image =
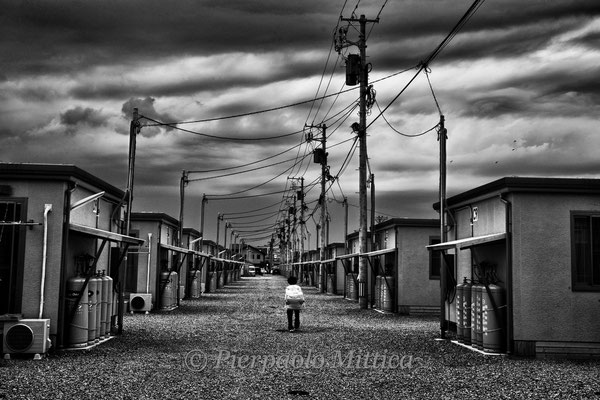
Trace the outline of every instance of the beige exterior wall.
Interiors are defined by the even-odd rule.
[[[397,294],[398,311],[405,310],[413,314],[417,309],[439,308],[440,298],[439,279],[430,279],[429,272],[429,252],[426,247],[429,243],[430,236],[439,236],[439,229],[431,227],[406,227],[398,226],[397,241],[398,272],[396,285],[398,289]]]
[[[513,277],[514,323],[514,340],[541,341],[600,342],[600,292],[571,291],[571,211],[600,211],[600,205],[597,197],[591,196],[516,194],[513,203]]]

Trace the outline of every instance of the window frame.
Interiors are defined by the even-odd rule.
[[[575,226],[575,219],[578,217],[587,217],[590,222],[588,229],[589,239],[589,255],[593,271],[593,265],[594,255],[593,246],[594,238],[592,237],[593,229],[591,222],[593,218],[597,218],[600,225],[600,211],[571,211],[570,220],[571,260],[571,290],[574,292],[600,292],[600,284],[592,284],[593,274],[588,282],[582,282],[577,280],[578,270],[577,248]],[[600,244],[596,252],[600,258]],[[600,274],[600,265],[598,268],[598,274]]]

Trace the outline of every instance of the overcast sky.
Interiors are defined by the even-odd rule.
[[[163,212],[179,218],[179,183],[183,171],[224,170],[190,173],[185,200],[185,226],[200,229],[200,198],[206,193],[205,224],[206,238],[215,240],[217,213],[226,213],[226,218],[281,202],[285,193],[234,200],[219,200],[212,195],[244,196],[286,191],[303,176],[307,192],[308,214],[314,211],[319,192],[320,166],[309,156],[318,142],[306,143],[304,125],[327,123],[330,175],[337,177],[328,193],[331,218],[330,242],[343,241],[343,196],[349,197],[349,232],[358,229],[358,151],[352,153],[353,135],[350,125],[357,120],[357,89],[311,103],[306,101],[356,87],[344,86],[345,56],[359,52],[353,45],[337,53],[332,47],[335,27],[349,25],[339,19],[362,15],[380,22],[368,25],[367,53],[376,100],[366,121],[370,124],[417,73],[416,66],[436,48],[473,2],[469,0],[372,0],[364,1],[324,0],[100,1],[13,1],[3,1],[0,22],[0,149],[1,161],[73,164],[122,189],[126,187],[129,126],[134,106],[146,117],[163,122],[214,121],[180,124],[178,129],[144,126],[138,136],[133,210]],[[600,169],[598,119],[600,112],[600,3],[596,0],[487,0],[430,66],[429,78],[448,130],[448,196],[505,176],[595,177]],[[437,132],[407,138],[430,129],[439,122],[439,112],[425,74],[421,73],[368,129],[369,171],[375,175],[376,214],[391,217],[437,218],[431,206],[437,199],[439,172]],[[277,204],[251,220],[230,218],[240,232],[276,221]],[[307,224],[314,250],[315,226],[312,218]],[[357,25],[349,27],[347,39],[357,40]]]

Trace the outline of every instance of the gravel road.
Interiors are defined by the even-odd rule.
[[[438,341],[438,319],[384,314],[371,310],[360,310],[357,304],[332,295],[321,294],[313,287],[303,287],[307,302],[301,317],[300,331],[288,332],[283,300],[285,277],[265,275],[240,280],[199,299],[182,301],[180,308],[172,312],[125,315],[123,335],[88,351],[61,351],[50,354],[41,361],[18,359],[0,361],[0,399],[330,399],[477,399],[481,398],[534,399],[600,399],[600,361],[541,360],[482,355],[446,341]]]

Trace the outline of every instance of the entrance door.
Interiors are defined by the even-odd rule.
[[[25,227],[13,223],[20,222],[25,222],[26,218],[25,208],[25,200],[5,199],[0,199],[0,314],[13,313],[20,313],[21,304],[23,271],[24,240],[25,238]]]

